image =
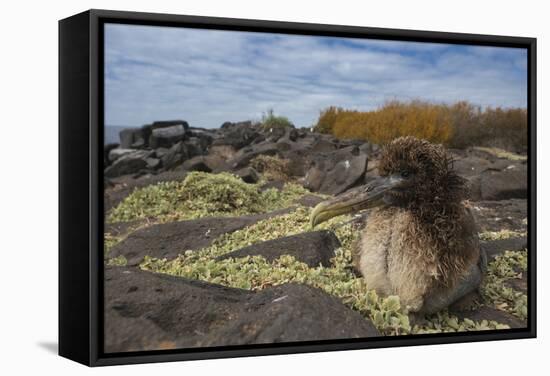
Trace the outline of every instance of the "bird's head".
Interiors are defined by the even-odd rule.
[[[464,198],[467,191],[464,179],[456,175],[452,167],[452,159],[441,145],[433,144],[427,141],[408,136],[395,139],[383,149],[378,168],[379,177],[365,185],[346,192],[332,199],[322,202],[315,207],[311,215],[311,224],[314,226],[336,216],[355,212],[381,206],[395,206],[405,208],[418,213],[425,213],[431,210],[439,210],[445,206],[456,204]]]

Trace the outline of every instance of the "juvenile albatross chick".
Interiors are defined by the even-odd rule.
[[[410,311],[428,314],[438,311],[478,289],[481,282],[484,259],[480,252],[477,230],[471,211],[464,202],[467,192],[464,179],[458,176],[452,168],[452,160],[443,147],[412,137],[402,137],[396,139],[385,147],[379,162],[379,178],[368,184],[321,203],[315,207],[311,214],[311,224],[314,226],[335,216],[371,209],[365,226],[354,249],[354,261],[356,269],[363,275],[368,287],[374,289],[381,295],[398,295],[403,303]]]

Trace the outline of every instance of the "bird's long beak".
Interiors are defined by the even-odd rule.
[[[398,187],[402,184],[403,180],[399,175],[392,175],[388,177],[381,177],[368,184],[348,191],[331,199],[319,203],[313,210],[310,216],[310,222],[313,227],[336,216],[352,213],[380,206],[385,204],[384,199],[384,194],[390,190]]]

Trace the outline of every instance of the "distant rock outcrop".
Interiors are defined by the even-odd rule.
[[[266,128],[250,121],[226,122],[217,129],[192,127],[185,120],[159,121],[134,129],[125,129],[120,132],[120,143],[107,145],[104,154],[105,176],[111,178],[127,175],[138,178],[173,170],[215,172],[233,172],[252,184],[260,178],[251,168],[251,162],[259,156],[273,156],[286,161],[289,176],[300,182],[310,191],[333,195],[339,194],[353,187],[364,184],[375,176],[379,149],[377,145],[357,140],[339,140],[330,135],[313,132],[309,129],[285,128]],[[458,173],[468,179],[471,193],[470,198],[474,200],[506,200],[527,197],[527,165],[525,160],[509,160],[476,147],[464,150],[453,150],[454,166]]]

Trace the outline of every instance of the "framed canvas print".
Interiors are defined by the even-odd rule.
[[[59,267],[59,354],[89,366],[523,338],[536,336],[535,151],[536,39],[528,38],[127,12],[92,10],[59,21],[60,228]]]

